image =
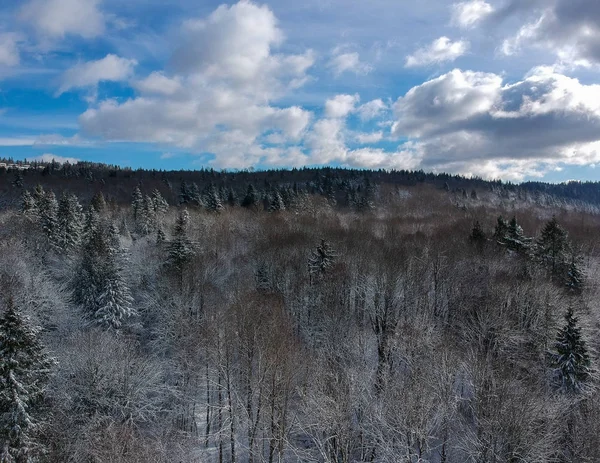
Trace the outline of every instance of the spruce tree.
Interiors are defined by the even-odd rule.
[[[237,200],[235,192],[233,188],[231,187],[229,187],[227,197],[227,202],[228,206],[233,207],[236,205]]]
[[[494,238],[497,242],[501,244],[505,244],[508,234],[508,224],[502,216],[498,216],[497,223],[494,232]]]
[[[269,204],[269,212],[277,212],[284,211],[286,208],[282,196],[278,190],[276,190],[271,194],[271,198]]]
[[[565,316],[566,325],[559,330],[552,355],[551,359],[556,381],[556,387],[561,391],[567,393],[575,393],[584,391],[591,377],[591,361],[584,341],[582,337],[581,330],[577,325],[577,319],[573,313],[573,309],[569,308]]]
[[[259,198],[257,193],[253,185],[249,183],[248,188],[246,194],[243,200],[241,205],[246,208],[253,208],[257,206],[259,202]]]
[[[539,238],[536,242],[535,251],[535,255],[540,262],[549,269],[553,276],[557,276],[562,273],[570,246],[569,244],[567,231],[560,226],[554,215],[551,220],[546,224]]]
[[[57,247],[58,245],[60,231],[59,228],[58,214],[59,206],[53,191],[50,191],[45,194],[43,206],[40,210],[40,219],[42,228],[46,235],[51,247]]]
[[[525,236],[522,227],[518,224],[515,215],[513,217],[508,225],[507,233],[504,240],[504,244],[510,249],[514,251],[521,252],[525,252],[529,247],[531,239]]]
[[[333,265],[336,257],[336,254],[327,241],[322,239],[320,244],[312,253],[309,259],[309,271],[311,275],[325,275]]]
[[[38,215],[38,211],[36,203],[31,193],[27,190],[25,190],[22,196],[21,203],[21,212],[25,215],[31,218],[36,218]]]
[[[474,243],[478,245],[480,245],[484,244],[487,240],[485,233],[482,228],[479,221],[476,221],[476,222],[473,228],[469,237],[469,240]]]
[[[99,191],[94,196],[91,201],[91,207],[93,207],[96,211],[101,212],[105,210],[106,208],[106,202],[103,193]]]
[[[570,257],[568,266],[566,268],[565,282],[570,291],[575,293],[579,293],[583,289],[585,276],[583,272],[582,267],[581,257],[576,253],[572,252]]]
[[[193,256],[195,254],[191,243],[187,234],[187,227],[189,220],[189,214],[187,210],[183,210],[180,214],[175,224],[172,241],[168,244],[168,255],[166,265],[174,270],[181,275],[185,266]]]
[[[83,215],[82,208],[76,196],[72,194],[63,193],[59,204],[58,217],[59,228],[58,243],[59,248],[65,252],[69,252],[75,249],[80,243],[83,225]]]
[[[34,438],[40,422],[36,419],[36,408],[43,396],[54,361],[47,353],[39,340],[39,329],[31,325],[29,320],[18,311],[14,305],[13,301],[9,299],[7,308],[0,318],[0,462],[5,463],[12,462],[23,463],[32,461],[42,448]]]
[[[205,205],[208,210],[212,212],[221,212],[224,208],[219,194],[214,186],[209,188],[205,198]]]
[[[144,198],[139,186],[135,188],[132,197],[132,209],[134,221],[137,222],[138,219],[143,210],[144,204]]]

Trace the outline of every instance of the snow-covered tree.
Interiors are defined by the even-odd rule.
[[[206,194],[204,203],[207,209],[212,212],[221,212],[224,208],[222,203],[221,198],[218,192],[214,186],[213,186],[208,189]]]
[[[286,208],[282,196],[279,191],[275,190],[271,195],[271,198],[269,204],[269,212],[277,212],[284,211]]]
[[[540,236],[535,245],[535,255],[540,262],[549,269],[552,274],[556,276],[562,273],[567,257],[570,248],[567,231],[562,228],[554,215],[551,220],[546,224]]]
[[[505,244],[508,234],[508,230],[509,226],[505,219],[500,215],[497,220],[497,223],[495,227],[494,234],[494,238],[497,242],[501,244]]]
[[[313,251],[309,259],[309,270],[311,275],[325,275],[335,262],[336,254],[335,252],[326,240],[322,239],[320,244],[317,247],[315,251]]]
[[[552,365],[556,378],[556,385],[559,390],[568,393],[576,393],[585,390],[592,374],[590,357],[585,342],[582,337],[581,328],[577,325],[578,319],[574,316],[572,308],[569,308],[565,316],[566,325],[559,330],[552,355]]]
[[[134,221],[138,222],[137,221],[140,214],[142,213],[144,205],[144,197],[138,185],[135,189],[132,196],[132,209]]]
[[[470,241],[474,243],[479,245],[485,243],[487,239],[485,232],[483,230],[479,221],[476,221],[476,222],[473,228],[469,237]]]
[[[106,202],[103,193],[100,191],[96,193],[92,199],[90,204],[96,211],[101,212],[105,210],[106,208]]]
[[[64,251],[69,252],[75,249],[80,244],[83,226],[83,215],[82,208],[76,196],[72,194],[63,193],[59,204],[58,217],[59,228],[58,243],[59,248]]]
[[[57,246],[58,244],[60,231],[59,228],[58,214],[59,206],[53,191],[48,191],[44,197],[43,207],[40,210],[41,226],[52,246]]]
[[[39,329],[31,325],[27,317],[21,314],[14,305],[13,301],[9,299],[8,306],[0,318],[0,463],[23,463],[33,461],[41,447],[34,437],[40,422],[36,419],[36,407],[43,395],[54,361],[48,354],[39,339]]]
[[[187,231],[187,227],[189,220],[189,214],[187,210],[183,210],[180,214],[176,222],[172,240],[168,246],[168,256],[166,264],[170,267],[181,273],[185,265],[195,254],[192,244],[188,237]]]
[[[27,216],[33,218],[37,217],[38,213],[38,209],[34,198],[28,190],[25,190],[22,196],[21,203],[21,212]]]
[[[158,189],[154,189],[151,196],[153,209],[158,218],[162,218],[168,211],[169,205],[165,198],[163,197]]]
[[[576,293],[580,292],[584,285],[585,276],[582,268],[583,266],[581,256],[575,252],[571,252],[571,255],[569,259],[568,266],[566,266],[566,273],[565,278],[567,287],[572,291]]]
[[[506,235],[504,240],[504,244],[510,249],[514,251],[521,252],[525,252],[529,247],[531,242],[531,238],[525,237],[522,227],[518,224],[515,216],[514,215],[509,223]]]
[[[227,202],[228,206],[233,207],[235,206],[237,202],[237,198],[234,189],[231,187],[229,187],[227,194]]]

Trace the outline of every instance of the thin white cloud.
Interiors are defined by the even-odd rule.
[[[346,72],[351,72],[360,75],[367,74],[373,70],[372,66],[361,61],[358,52],[353,52],[339,53],[334,50],[334,55],[330,60],[327,65],[336,77]]]
[[[358,143],[363,144],[370,144],[380,142],[383,138],[383,131],[376,131],[378,132],[363,133],[359,133],[355,134],[355,139]]]
[[[452,24],[462,28],[472,28],[494,12],[494,8],[488,3],[482,0],[474,0],[463,2],[452,4],[452,18],[451,22]]]
[[[452,62],[467,52],[469,48],[469,42],[464,40],[453,41],[444,36],[435,40],[428,46],[418,49],[411,55],[407,56],[405,64],[406,67],[414,67],[425,66],[447,62]]]
[[[163,72],[157,71],[152,73],[144,79],[132,83],[135,88],[142,93],[148,94],[169,95],[173,95],[182,90],[182,87],[180,79],[167,77]]]
[[[327,100],[325,104],[325,115],[329,118],[345,118],[349,114],[355,110],[355,106],[361,100],[358,94],[351,95],[345,94],[341,94],[335,96],[335,97]]]
[[[368,102],[364,104],[357,108],[357,112],[361,120],[368,121],[379,117],[382,113],[388,109],[388,105],[380,99],[376,99]]]
[[[19,15],[21,19],[32,24],[40,34],[47,36],[61,38],[69,34],[77,35],[89,39],[102,35],[105,29],[105,16],[99,9],[100,0],[31,0],[22,7]]]
[[[0,33],[0,66],[8,66],[10,67],[18,65],[20,61],[20,56],[18,46],[18,35],[14,33]]]
[[[29,159],[35,161],[46,162],[50,162],[54,161],[62,164],[66,163],[75,164],[81,161],[80,159],[71,157],[66,157],[60,156],[50,153],[46,153]]]
[[[57,93],[59,95],[74,88],[92,87],[103,81],[125,81],[132,77],[137,62],[134,60],[123,58],[109,53],[107,56],[99,60],[80,63],[69,69],[63,74],[60,87]]]

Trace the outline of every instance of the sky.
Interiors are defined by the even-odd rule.
[[[418,169],[513,181],[600,180],[600,0],[469,0],[461,2],[438,0],[274,0],[263,2],[222,3],[206,0],[3,0],[0,4],[0,156],[61,161],[87,160],[128,166],[162,169],[259,169],[330,165],[356,168]]]

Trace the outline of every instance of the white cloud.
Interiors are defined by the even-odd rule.
[[[19,64],[20,60],[19,52],[17,42],[18,42],[18,38],[17,34],[11,33],[0,33],[0,66],[15,66]]]
[[[21,137],[17,136],[15,137],[0,137],[0,146],[31,146],[35,143],[35,139],[30,137],[25,136]]]
[[[54,161],[62,164],[66,163],[75,164],[81,161],[80,159],[71,157],[66,157],[60,156],[50,153],[47,153],[34,157],[29,160],[35,161],[46,162],[50,162]]]
[[[388,106],[380,99],[376,99],[368,102],[358,107],[357,112],[362,121],[366,121],[374,119],[380,116],[380,114],[388,109]]]
[[[395,136],[409,136],[420,153],[423,168],[521,180],[525,176],[539,176],[561,164],[586,165],[600,161],[600,85],[583,85],[576,79],[554,73],[550,68],[536,68],[521,81],[504,85],[499,75],[456,70],[413,88],[393,106],[397,120],[392,129]]]
[[[122,58],[112,54],[108,54],[107,56],[99,60],[82,63],[76,65],[65,72],[62,77],[62,82],[58,92],[59,95],[73,88],[91,87],[96,85],[102,81],[125,81],[132,77],[137,62],[134,60]]]
[[[517,32],[502,43],[500,50],[509,56],[531,47],[548,50],[556,54],[557,58],[565,65],[573,67],[581,66],[588,67],[600,65],[600,2],[587,0],[555,0],[544,2],[522,2],[513,0],[508,4],[508,9],[518,11],[520,17],[528,17],[533,14],[534,19],[522,25]]]
[[[343,118],[355,110],[355,106],[361,100],[358,94],[351,95],[345,94],[341,94],[335,96],[335,97],[327,100],[325,104],[325,113],[327,118]]]
[[[144,79],[134,82],[132,86],[142,93],[146,94],[169,95],[173,95],[181,91],[182,87],[180,79],[176,77],[172,78],[167,77],[164,73],[160,71],[153,72]]]
[[[353,52],[339,53],[334,50],[334,55],[326,65],[331,69],[335,76],[339,76],[346,72],[352,72],[358,75],[366,74],[372,71],[372,67],[369,65],[361,61],[358,52]]]
[[[462,28],[472,28],[494,12],[494,8],[488,3],[482,0],[473,0],[457,3],[452,5],[452,24]]]
[[[355,139],[358,143],[363,144],[369,144],[378,142],[383,139],[383,131],[376,131],[378,132],[364,133],[359,133],[355,134]]]
[[[412,67],[425,66],[453,61],[467,52],[469,48],[469,42],[464,40],[452,41],[447,37],[444,36],[434,40],[429,46],[418,49],[411,55],[407,56],[405,64],[406,67]]]
[[[105,17],[98,7],[100,0],[31,0],[20,9],[20,19],[29,22],[42,34],[52,37],[62,37],[68,34],[80,35],[85,38],[92,38],[102,35],[105,29]]]

